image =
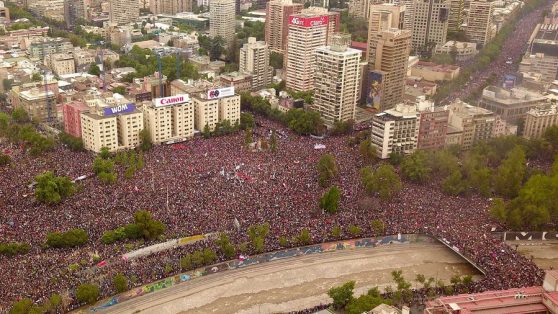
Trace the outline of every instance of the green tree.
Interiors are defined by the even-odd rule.
[[[293,131],[298,134],[307,135],[307,134],[316,133],[324,127],[323,120],[318,112],[312,110],[308,111],[304,111],[303,109],[297,108],[295,109],[290,109],[285,116],[285,120],[289,128]]]
[[[106,147],[102,147],[100,150],[99,155],[97,155],[103,159],[109,159],[111,156],[111,154],[108,148]]]
[[[459,195],[465,192],[467,187],[465,182],[462,177],[461,171],[460,170],[456,170],[450,174],[442,183],[442,188],[445,193],[451,195]]]
[[[75,247],[80,246],[88,242],[89,238],[85,230],[81,229],[72,229],[66,232],[52,232],[47,234],[47,239],[46,243],[49,247],[58,248],[64,248]]]
[[[370,139],[366,139],[366,140],[360,143],[359,148],[360,153],[366,162],[370,162],[374,161],[377,157],[377,151],[375,147],[376,146],[372,146]]]
[[[489,209],[491,216],[501,222],[506,222],[507,218],[506,206],[505,201],[501,198],[496,198],[494,199],[493,199],[491,207]]]
[[[317,165],[318,172],[319,176],[319,184],[323,187],[327,186],[332,179],[338,175],[338,170],[335,158],[334,156],[329,154],[324,154],[320,159]]]
[[[140,210],[134,214],[134,219],[135,223],[141,231],[142,236],[147,239],[151,240],[155,239],[164,233],[167,227],[161,222],[153,219],[151,213],[146,210]]]
[[[92,304],[97,300],[99,296],[100,290],[98,286],[93,284],[82,284],[77,288],[76,293],[76,297],[79,302],[88,304]]]
[[[117,93],[121,95],[127,95],[127,88],[124,86],[116,86],[118,87],[114,87],[112,90],[113,93]]]
[[[249,129],[253,129],[255,126],[255,121],[254,117],[251,113],[247,112],[242,112],[240,116],[240,129],[245,130]]]
[[[29,313],[30,310],[33,305],[33,301],[29,298],[25,298],[21,300],[14,303],[11,308],[9,312],[11,314],[25,314]]]
[[[326,212],[330,214],[335,214],[338,210],[340,197],[341,195],[341,191],[336,186],[332,186],[328,191],[324,193],[320,199],[319,204],[320,208]]]
[[[144,129],[139,133],[140,141],[140,149],[143,151],[148,151],[153,147],[151,135],[148,129]]]
[[[32,78],[31,78],[33,82],[41,82],[39,81],[43,80],[43,76],[39,73],[38,72],[34,72],[32,75]]]
[[[68,197],[72,195],[75,191],[74,183],[67,177],[56,177],[52,172],[48,171],[44,173],[35,177],[35,180],[37,183],[35,187],[35,196],[38,201],[49,204],[55,204],[60,203],[63,199]]]
[[[124,292],[128,290],[128,280],[122,273],[118,273],[113,277],[112,284],[114,288],[117,293],[121,293]]]
[[[26,123],[30,121],[30,119],[28,113],[21,107],[16,107],[12,112],[12,120],[18,123]]]
[[[499,167],[494,179],[494,185],[495,189],[498,194],[509,198],[514,197],[519,193],[526,171],[526,159],[524,151],[520,146],[516,146],[508,155],[507,157]]]
[[[206,139],[211,137],[211,131],[209,125],[206,123],[202,132],[203,137],[206,138]]]
[[[305,228],[301,231],[301,232],[296,238],[296,240],[299,244],[306,245],[310,244],[312,241],[312,237],[311,237],[309,229]]]
[[[10,156],[6,154],[0,153],[0,166],[4,166],[10,164],[11,162],[11,158]]]
[[[401,170],[405,177],[406,177],[412,181],[419,182],[424,182],[429,176],[431,171],[425,151],[418,150],[404,159],[401,165]]]
[[[331,288],[328,292],[328,296],[333,299],[333,304],[335,308],[340,309],[344,308],[353,298],[353,292],[355,285],[355,281],[350,281],[338,287]]]
[[[392,165],[382,164],[375,172],[369,167],[363,168],[361,171],[361,179],[365,188],[368,193],[378,193],[380,197],[385,200],[389,199],[401,191],[402,185],[400,179]]]
[[[236,251],[234,247],[230,242],[229,237],[224,233],[219,234],[219,238],[216,242],[219,246],[225,257],[230,258],[234,257]]]
[[[362,232],[362,229],[360,227],[351,224],[348,228],[349,233],[354,236],[360,236]]]
[[[278,141],[277,136],[275,131],[272,131],[271,137],[270,138],[270,142],[269,144],[271,152],[276,153],[277,151]]]
[[[270,57],[269,64],[275,69],[282,69],[283,67],[283,54],[281,54],[276,52],[272,52],[270,53]]]
[[[100,76],[101,72],[101,71],[98,65],[94,63],[91,63],[90,68],[89,66],[88,74],[94,75],[96,76]]]
[[[371,227],[375,234],[377,235],[381,235],[385,233],[385,225],[383,221],[378,219],[375,219],[371,221]]]
[[[247,145],[247,146],[253,143],[253,134],[252,129],[248,128],[245,132],[245,145]]]

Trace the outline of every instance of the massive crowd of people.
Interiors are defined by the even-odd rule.
[[[337,225],[344,227],[343,237],[351,237],[346,227],[352,224],[362,227],[363,236],[375,235],[370,223],[374,218],[385,222],[386,234],[407,233],[426,233],[445,239],[487,270],[487,275],[475,285],[479,290],[526,286],[540,283],[543,273],[532,263],[491,235],[491,228],[500,226],[487,215],[489,200],[480,196],[452,197],[443,194],[435,183],[420,185],[405,182],[403,190],[395,199],[385,202],[366,194],[360,182],[359,170],[366,165],[356,147],[349,147],[346,136],[317,139],[298,136],[283,129],[277,152],[254,152],[245,146],[243,133],[208,139],[197,138],[176,146],[157,146],[145,155],[145,167],[129,180],[121,174],[116,184],[105,186],[93,176],[79,183],[78,193],[57,205],[51,206],[38,203],[28,185],[36,175],[48,170],[73,178],[90,173],[94,156],[86,152],[78,153],[62,148],[38,158],[31,158],[18,148],[2,145],[10,151],[14,160],[12,166],[0,168],[0,237],[3,242],[12,241],[32,243],[32,251],[25,255],[10,257],[0,256],[0,309],[23,297],[29,297],[39,302],[54,292],[65,293],[81,283],[101,281],[103,296],[113,293],[109,279],[118,272],[125,273],[136,285],[153,281],[180,272],[179,257],[208,245],[218,251],[220,261],[225,259],[215,243],[200,242],[128,261],[120,258],[128,249],[124,243],[102,244],[100,239],[104,231],[116,228],[132,221],[134,211],[146,209],[168,226],[166,237],[174,237],[228,231],[233,244],[248,241],[246,231],[249,226],[266,222],[270,223],[270,234],[266,241],[266,250],[280,249],[278,238],[284,236],[290,239],[306,227],[310,230],[314,242],[332,241],[331,228]],[[342,190],[341,210],[335,215],[322,214],[318,209],[318,200],[324,190],[318,184],[317,162],[324,153],[335,155],[340,174],[332,183]],[[42,247],[48,232],[68,230],[72,228],[84,228],[91,238],[86,246],[73,249],[46,249]],[[266,136],[270,129],[281,129],[278,125],[262,120],[255,133]],[[111,262],[106,267],[94,268],[93,254]],[[71,264],[83,265],[79,271],[68,269]],[[315,149],[315,144],[324,144],[326,149]],[[241,227],[235,226],[235,218]]]
[[[491,75],[495,76],[496,80],[492,85],[501,85],[505,75],[514,75],[517,69],[517,65],[521,60],[528,47],[528,41],[535,27],[540,21],[540,17],[544,9],[547,9],[547,6],[542,6],[530,12],[516,23],[515,27],[512,33],[502,46],[501,53],[491,63],[488,67],[478,69],[472,74],[469,82],[461,88],[453,90],[444,102],[445,103],[450,102],[456,99],[464,99],[484,85],[486,81]],[[460,65],[464,67],[468,66],[476,61],[476,59],[471,59]]]

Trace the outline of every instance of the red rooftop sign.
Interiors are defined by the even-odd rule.
[[[289,19],[289,23],[290,25],[294,25],[306,27],[312,27],[316,26],[327,25],[329,21],[329,16],[321,16],[305,18],[305,17],[294,16],[290,16]]]

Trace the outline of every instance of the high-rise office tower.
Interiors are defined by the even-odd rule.
[[[291,0],[274,0],[267,3],[266,11],[265,34],[265,40],[269,47],[270,51],[274,52],[283,53],[286,47],[289,21],[289,16],[300,12],[304,7],[302,3],[293,4]]]
[[[353,17],[362,18],[368,20],[369,16],[370,10],[369,11],[371,5],[381,4],[385,2],[381,0],[351,0],[348,4],[348,9],[349,15]]]
[[[471,1],[467,22],[467,26],[465,30],[466,34],[470,41],[474,42],[480,45],[485,45],[492,37],[491,29],[492,27],[492,18],[494,11],[494,2],[482,1]]]
[[[210,35],[212,38],[216,37],[220,37],[224,39],[228,47],[235,38],[235,0],[210,0]]]
[[[403,95],[405,91],[405,78],[407,75],[407,64],[409,60],[409,54],[411,42],[411,32],[407,30],[402,30],[395,28],[389,28],[379,32],[373,37],[376,42],[374,52],[368,54],[368,67],[369,71],[366,89],[367,99],[367,104],[382,111],[393,107],[403,101]]]
[[[192,12],[192,0],[150,0],[149,5],[150,3],[150,11],[154,14],[165,14],[174,15],[181,12]]]
[[[345,121],[354,119],[355,115],[355,109],[359,98],[360,64],[361,51],[347,47],[351,44],[351,38],[350,34],[333,34],[330,46],[323,46],[316,49],[314,54],[316,58],[314,80],[314,100],[312,108],[320,113],[326,125],[331,126],[337,121]]]
[[[118,25],[125,24],[136,21],[139,16],[139,6],[137,0],[110,0],[110,7],[109,16],[110,22]]]
[[[286,87],[295,91],[308,91],[314,88],[314,68],[315,61],[314,52],[318,47],[326,45],[327,40],[329,16],[325,15],[307,14],[302,13],[289,16],[289,29],[287,39],[287,46],[285,58]]]
[[[321,7],[310,7],[302,10],[301,13],[306,14],[320,15],[324,16],[328,16],[327,44],[330,45],[333,34],[339,32],[341,23],[340,16],[340,12],[329,11],[328,9]]]
[[[86,7],[84,0],[64,0],[64,16],[67,28],[72,28],[76,23],[78,19],[87,19],[86,12],[87,12]]]
[[[460,30],[462,25],[464,21],[463,19],[464,15],[464,1],[462,0],[449,0],[450,2],[450,10],[448,24],[448,31],[452,32],[456,32]]]
[[[266,87],[271,84],[273,69],[269,64],[269,50],[267,44],[263,41],[257,41],[255,37],[250,37],[247,42],[240,50],[239,71],[252,74],[252,90],[259,90]]]
[[[412,28],[412,48],[420,54],[431,51],[437,44],[443,45],[446,41],[447,35],[449,14],[450,10],[450,0],[413,0],[412,5],[413,5]]]
[[[375,62],[375,58],[376,50],[379,38],[377,35],[384,30],[388,30],[394,28],[399,29],[403,29],[404,25],[406,8],[401,5],[389,4],[372,5],[370,7],[369,21],[368,38],[368,54],[367,61],[371,63]]]

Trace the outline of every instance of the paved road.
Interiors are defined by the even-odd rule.
[[[360,294],[375,286],[384,287],[389,284],[393,284],[390,275],[391,270],[402,269],[406,278],[411,280],[419,273],[449,282],[449,278],[456,274],[476,274],[474,268],[441,244],[419,243],[387,246],[376,248],[341,251],[306,256],[277,261],[198,278],[158,292],[131,300],[111,307],[107,312],[114,313],[236,313],[265,313],[289,311],[307,308],[330,301],[326,294],[328,288],[350,280],[357,280],[356,292]]]
[[[502,52],[496,59],[491,62],[489,66],[472,74],[470,80],[467,85],[453,91],[450,94],[442,103],[446,103],[457,98],[464,99],[481,86],[491,74],[495,74],[497,78],[495,85],[500,85],[505,74],[514,74],[517,69],[517,65],[521,60],[528,47],[528,41],[537,24],[542,22],[541,14],[543,10],[550,6],[550,0],[547,5],[544,5],[524,16],[521,20],[517,22],[515,28],[512,32],[506,39],[502,48]],[[508,59],[512,61],[512,64],[507,64]]]

